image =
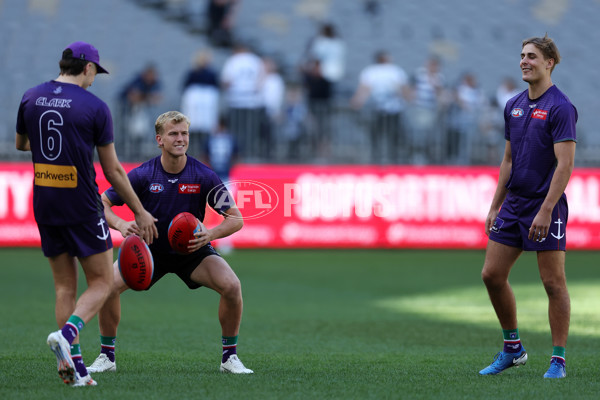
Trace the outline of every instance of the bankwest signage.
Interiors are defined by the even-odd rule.
[[[488,240],[484,232],[484,222],[497,183],[498,167],[429,167],[311,166],[241,165],[235,169],[227,186],[245,218],[244,228],[232,237],[235,247],[310,248],[318,247],[381,248],[484,248]],[[0,246],[39,246],[39,236],[33,216],[32,199],[33,168],[30,163],[0,163]],[[600,169],[576,169],[568,186],[569,216],[567,231],[567,245],[569,249],[600,249]],[[208,211],[205,222],[209,227],[219,222],[220,218],[216,213]],[[102,192],[109,186],[97,165],[97,182]],[[117,214],[126,219],[132,219],[132,213],[125,207],[115,207]],[[111,231],[114,242],[118,245],[122,239],[119,232]],[[126,163],[125,167],[128,171],[136,165]]]

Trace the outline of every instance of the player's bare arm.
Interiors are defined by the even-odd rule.
[[[16,149],[22,151],[29,151],[31,150],[28,135],[24,134],[23,135],[18,133],[16,135]]]
[[[101,196],[102,204],[103,202],[104,211],[107,222],[110,227],[117,230],[121,233],[124,238],[133,234],[140,235],[140,231],[135,221],[127,221],[123,219],[116,215],[112,209],[113,204],[104,192]]]
[[[243,227],[243,217],[240,211],[236,206],[233,206],[224,212],[223,216],[224,218],[221,223],[208,231],[211,235],[213,240],[229,236],[238,231]]]
[[[485,232],[489,237],[489,232],[493,225],[499,212],[499,210],[507,194],[506,184],[508,181],[512,167],[512,155],[510,141],[506,141],[504,155],[500,167],[499,177],[497,187],[486,219],[485,228]]]
[[[241,213],[238,208],[234,206],[225,211],[223,215],[224,218],[220,224],[210,229],[204,229],[196,235],[196,239],[190,241],[190,249],[195,250],[205,245],[214,240],[229,236],[238,231],[243,227],[243,218]]]
[[[158,237],[158,232],[155,223],[156,219],[151,214],[145,210],[133,189],[124,169],[119,162],[116,153],[113,142],[107,145],[98,147],[98,153],[100,162],[105,176],[115,190],[133,212],[142,237],[146,243],[151,244],[154,238]]]
[[[530,228],[528,237],[530,240],[534,237],[540,237],[540,240],[547,237],[550,228],[552,211],[565,190],[571,176],[574,166],[574,161],[576,141],[566,141],[554,144],[554,150],[557,161],[557,165],[550,186],[548,193],[539,211],[535,217]]]

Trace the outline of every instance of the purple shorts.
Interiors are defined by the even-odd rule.
[[[192,280],[191,275],[194,271],[206,257],[213,255],[220,256],[217,251],[213,248],[211,244],[207,244],[191,254],[184,255],[172,253],[153,253],[154,267],[154,271],[151,284],[147,290],[168,273],[174,273],[191,289],[196,289],[202,286],[202,285]]]
[[[112,248],[113,246],[109,228],[105,218],[101,217],[96,221],[73,225],[59,225],[61,226],[38,224],[38,229],[40,233],[43,253],[47,257],[51,257],[59,255],[66,252],[71,256],[76,257],[85,257],[103,252]]]
[[[527,251],[561,250],[566,251],[566,228],[568,217],[568,208],[566,196],[563,194],[552,211],[551,223],[547,238],[541,242],[528,239],[529,229],[545,198],[526,198],[517,196],[509,192],[503,204],[496,220],[490,231],[489,239],[512,247],[517,247]]]

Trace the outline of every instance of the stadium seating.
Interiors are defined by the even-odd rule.
[[[287,1],[241,0],[236,19],[235,31],[238,36],[251,42],[259,51],[273,56],[281,62],[286,78],[293,79],[309,38],[316,33],[320,21],[333,21],[348,47],[347,71],[338,93],[344,102],[355,87],[360,70],[369,63],[375,50],[388,49],[397,63],[410,73],[423,64],[431,53],[441,57],[448,83],[454,85],[465,70],[474,72],[486,93],[491,97],[505,75],[519,78],[518,53],[522,38],[547,33],[555,39],[563,56],[563,62],[554,72],[554,81],[567,93],[578,108],[580,117],[578,127],[578,165],[600,165],[600,137],[593,118],[600,105],[596,95],[600,85],[593,68],[600,56],[588,47],[600,39],[596,16],[600,14],[600,3],[552,1],[522,2],[508,0],[480,3],[457,1],[422,0],[418,2],[322,0],[291,0]],[[102,60],[112,74],[98,79],[91,90],[114,107],[117,95],[122,86],[150,60],[157,65],[165,90],[164,109],[178,108],[183,74],[190,66],[193,53],[208,44],[204,34],[204,11],[198,0],[111,0],[82,3],[76,0],[31,1],[5,0],[0,3],[0,71],[0,88],[0,155],[3,159],[23,157],[13,151],[15,115],[22,91],[38,82],[56,77],[59,50],[71,41],[87,40],[99,48]],[[215,49],[215,65],[220,66],[228,53],[227,49]]]

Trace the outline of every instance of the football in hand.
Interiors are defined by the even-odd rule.
[[[121,244],[118,255],[118,265],[121,275],[127,286],[136,291],[145,290],[149,287],[153,276],[153,257],[146,243],[138,235],[129,235]]]
[[[201,232],[204,228],[202,223],[192,214],[188,212],[182,212],[174,217],[171,222],[168,229],[168,239],[172,249],[181,254],[188,254],[192,251],[188,250],[189,241],[195,238],[195,233]]]

